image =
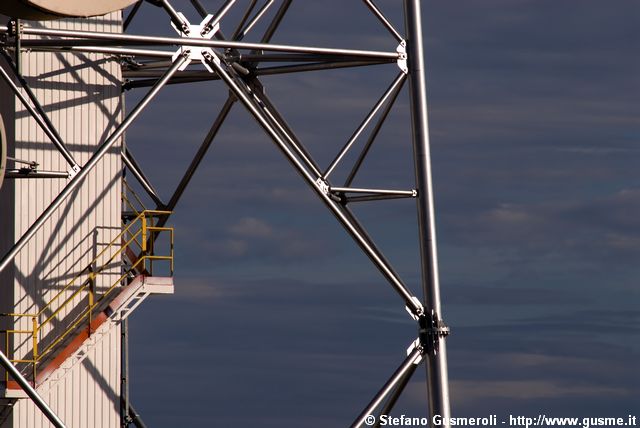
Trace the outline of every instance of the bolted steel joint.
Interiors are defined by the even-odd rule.
[[[8,35],[12,37],[18,36],[22,33],[24,29],[24,25],[19,20],[15,19],[10,19],[8,25]]]
[[[406,351],[407,355],[410,355],[413,351],[417,349],[419,352],[419,354],[413,362],[413,364],[417,365],[421,363],[423,361],[424,357],[426,354],[426,350],[424,346],[420,343],[420,339],[419,338],[414,341],[411,344]]]
[[[429,354],[437,354],[439,350],[439,340],[446,337],[450,334],[450,329],[438,315],[433,310],[430,316],[423,314],[418,318],[419,330],[419,339],[421,344]]]
[[[348,202],[345,192],[331,190],[328,194],[329,197],[334,201],[343,205],[346,205]]]
[[[330,186],[327,181],[322,178],[318,178],[316,181],[316,185],[317,187],[323,194],[328,195],[330,194],[330,190],[331,190]]]
[[[208,61],[214,61],[214,57],[212,52],[208,50],[202,50],[201,52],[204,59]]]
[[[408,74],[408,66],[407,46],[406,41],[402,40],[396,49],[396,51],[398,54],[397,64],[400,69],[404,74]]]
[[[206,24],[202,29],[200,33],[201,36],[204,37],[211,32],[214,28],[214,26],[209,23],[210,24]]]

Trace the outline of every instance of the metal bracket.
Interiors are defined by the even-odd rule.
[[[397,51],[399,55],[398,61],[397,59],[397,64],[400,69],[404,74],[408,74],[407,54],[406,51],[406,41],[402,40],[396,49],[396,53]]]
[[[203,58],[203,63],[209,72],[214,73],[216,72],[211,68],[210,62],[212,62],[218,65],[219,66],[221,66],[221,62],[219,58],[212,49],[204,49],[200,51]]]
[[[414,296],[411,299],[415,304],[418,309],[419,307],[419,311],[418,313],[414,313],[409,306],[405,306],[406,311],[407,311],[414,321],[419,321],[420,317],[424,316],[424,308],[422,304],[418,298]]]
[[[335,202],[342,204],[346,204],[346,198],[344,193],[338,192],[334,192],[327,180],[321,177],[316,180],[315,183],[320,191],[325,195]]]
[[[120,57],[121,66],[129,68],[138,69],[142,66],[141,62],[136,61],[134,56],[130,56],[122,55]]]
[[[20,19],[11,19],[9,22],[9,35],[14,37],[14,59],[17,72],[20,73],[22,72],[21,62],[20,55],[22,50],[21,43],[21,35],[24,29],[24,25],[22,23]]]
[[[421,343],[420,337],[413,342],[411,344],[407,349],[407,355],[409,356],[416,348],[420,349],[420,353],[413,362],[414,365],[418,365],[423,361],[425,352],[424,347]]]
[[[318,178],[315,183],[319,189],[320,189],[323,194],[328,195],[330,194],[331,188],[327,181],[322,178]]]
[[[218,32],[220,28],[220,24],[219,22],[212,26],[210,23],[214,17],[214,16],[210,14],[202,21],[199,33],[201,37],[205,38],[210,38]]]
[[[9,36],[14,37],[20,37],[20,34],[23,32],[24,26],[18,19],[10,19],[8,25],[8,32]]]
[[[69,177],[67,178],[71,179],[77,175],[80,171],[81,169],[79,165],[73,165],[68,171]]]
[[[211,39],[219,29],[220,25],[218,22],[212,27],[212,31],[205,31],[206,23],[212,19],[214,15],[208,15],[202,20],[200,24],[195,25],[190,23],[182,13],[178,12],[177,13],[183,21],[188,23],[188,30],[186,30],[179,28],[172,22],[171,23],[172,27],[176,30],[181,37],[196,39]],[[200,46],[194,46],[182,45],[176,52],[171,60],[175,61],[179,55],[188,52],[189,58],[179,69],[179,71],[183,71],[189,66],[192,61],[199,61],[212,73],[214,72],[208,65],[205,59],[205,53],[211,53],[214,58],[218,58],[213,53],[212,49]]]
[[[450,334],[450,329],[432,309],[431,316],[423,315],[418,319],[419,327],[419,339],[422,345],[429,353],[434,355],[438,353],[439,349],[439,339],[446,337]]]

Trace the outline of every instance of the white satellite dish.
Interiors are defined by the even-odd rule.
[[[85,17],[103,15],[115,11],[120,10],[136,2],[138,0],[28,0],[0,0],[0,14],[16,18],[38,20],[57,19],[65,17]]]

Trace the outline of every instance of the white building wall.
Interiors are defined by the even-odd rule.
[[[95,428],[115,428],[120,426],[120,393],[119,389],[120,363],[120,335],[119,328],[114,328],[98,345],[90,351],[89,356],[80,363],[75,365],[62,379],[52,386],[45,385],[38,390],[43,398],[66,425],[70,428],[90,427]],[[15,405],[12,416],[3,427],[30,428],[53,427],[39,409],[28,399],[19,399]]]
[[[105,247],[120,231],[121,195],[120,181],[122,170],[120,144],[116,144],[78,188],[28,243],[16,258],[14,266],[3,275],[2,280],[10,280],[13,286],[3,281],[0,310],[4,312],[7,301],[13,301],[13,311],[21,313],[36,313],[45,305]],[[105,55],[31,52],[22,54],[22,72],[77,162],[82,166],[120,122],[122,114],[120,66],[115,59]],[[47,392],[45,397],[69,427],[119,427],[119,393],[120,353],[119,329],[115,328],[82,364],[76,365],[58,385]],[[0,242],[4,255],[10,242],[15,242],[68,183],[67,179],[20,179],[6,181],[0,194],[2,236]],[[11,100],[2,89],[2,115],[15,140],[13,157],[37,162],[42,170],[67,171],[69,166],[44,133],[17,100]],[[108,32],[121,32],[121,16],[119,12],[104,17],[43,22],[24,22],[28,26]],[[50,426],[30,400],[19,400],[4,427],[36,428]],[[87,293],[82,292],[40,332],[45,342],[56,337],[71,321],[74,309],[87,304]],[[108,275],[99,275],[97,287],[104,290],[118,279],[120,270],[118,257]],[[14,338],[14,358],[29,355],[32,350],[30,338],[23,336]],[[31,329],[31,319],[16,318],[16,329]],[[74,284],[61,297],[60,302],[77,289]],[[14,207],[14,215],[5,214],[9,205]],[[58,308],[54,302],[49,313]],[[9,111],[15,105],[15,113]]]

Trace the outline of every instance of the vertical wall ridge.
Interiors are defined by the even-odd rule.
[[[13,307],[0,309],[26,313],[38,312],[74,276],[83,270],[105,245],[116,237],[121,228],[120,183],[122,168],[119,152],[121,144],[117,143],[88,175],[82,184],[57,210],[16,257],[13,272],[10,267],[0,277],[7,286],[0,291],[3,302],[13,302]],[[80,165],[84,165],[110,132],[121,119],[121,86],[121,70],[117,60],[101,54],[24,52],[21,58],[24,75],[69,150]],[[120,353],[119,327],[111,330],[103,340],[91,350],[83,362],[74,366],[60,381],[43,392],[43,397],[69,427],[119,427],[119,397],[120,359],[111,357]],[[15,206],[14,215],[0,219],[1,231],[13,231],[0,239],[3,249],[15,242],[68,183],[65,179],[19,179],[5,184],[0,195],[2,203],[9,202]],[[14,137],[11,141],[17,158],[37,162],[42,170],[67,171],[70,167],[21,104],[17,103],[9,113]],[[25,22],[25,26],[111,32],[121,32],[121,11],[101,17],[40,22]],[[19,400],[4,427],[47,427],[51,426],[31,401]],[[80,294],[41,331],[44,346],[67,327],[77,312],[78,305],[86,305],[88,296]],[[119,263],[117,258],[112,268],[98,278],[96,288],[103,291],[119,277]],[[32,351],[31,341],[21,337],[16,339],[12,349],[14,357],[29,356]],[[25,318],[16,320],[15,328],[30,329],[30,320]],[[64,295],[69,297],[76,289],[72,287]],[[1,88],[0,95],[8,94],[8,88]],[[3,117],[7,109],[3,100]]]

